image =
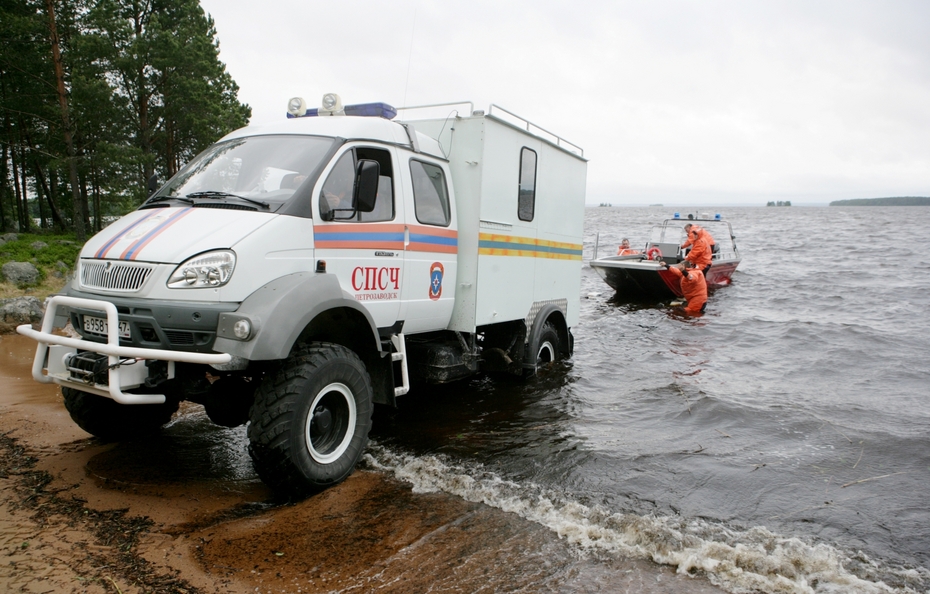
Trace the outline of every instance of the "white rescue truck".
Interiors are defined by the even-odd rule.
[[[337,95],[326,95],[320,109],[307,109],[302,99],[291,99],[287,120],[234,131],[196,157],[142,205],[89,240],[82,250],[73,280],[63,293],[50,298],[40,332],[25,324],[18,331],[39,341],[32,373],[37,381],[60,384],[67,409],[79,427],[104,439],[125,439],[163,426],[185,399],[202,404],[211,420],[226,427],[248,423],[249,452],[262,479],[280,494],[305,494],[348,477],[366,447],[374,402],[394,405],[414,381],[440,384],[486,370],[531,375],[538,365],[569,357],[574,346],[570,328],[578,321],[586,161],[580,148],[492,104],[486,114],[465,103],[401,110],[410,116],[443,110],[444,117],[394,120],[397,111],[385,104],[343,106]],[[53,332],[69,322],[81,338]]]

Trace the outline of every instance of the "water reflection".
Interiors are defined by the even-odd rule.
[[[420,387],[401,398],[397,409],[378,408],[371,438],[386,445],[395,445],[416,453],[446,453],[486,462],[493,460],[498,453],[520,449],[531,451],[538,447],[561,444],[573,420],[571,403],[575,378],[568,363],[556,363],[526,382],[500,376],[481,376],[467,381],[439,386]]]
[[[199,406],[191,405],[159,433],[139,440],[123,442],[91,458],[87,464],[88,472],[109,482],[130,484],[138,486],[175,485],[194,483],[211,483],[220,488],[260,483],[247,452],[247,440],[245,427],[226,429],[213,424]]]

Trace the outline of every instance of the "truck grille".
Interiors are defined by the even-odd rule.
[[[80,279],[83,287],[124,292],[131,292],[138,291],[143,285],[155,267],[149,264],[125,263],[117,263],[110,261],[92,261],[81,263]]]
[[[165,334],[169,341],[173,345],[193,345],[195,342],[193,333],[173,330],[166,330]]]

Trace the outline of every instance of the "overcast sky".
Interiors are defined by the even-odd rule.
[[[216,23],[223,62],[240,87],[240,100],[252,106],[254,124],[284,117],[288,98],[301,95],[314,107],[325,92],[337,92],[346,104],[383,101],[396,107],[471,100],[479,110],[494,102],[582,147],[588,159],[587,203],[640,204],[764,204],[768,199],[821,204],[835,199],[895,196],[930,196],[930,4],[927,0],[825,1],[746,0],[561,2],[546,0],[444,2],[427,0],[301,2],[294,0],[200,0]]]

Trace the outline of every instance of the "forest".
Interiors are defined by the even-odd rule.
[[[192,157],[225,133],[248,124],[251,107],[238,101],[238,87],[219,59],[219,43],[213,18],[203,12],[198,0],[0,0],[0,231],[66,233],[81,242],[115,218],[137,207],[148,196],[148,181],[154,176],[164,182]]]
[[[930,205],[930,197],[923,197],[910,196],[906,197],[892,197],[880,198],[839,200],[830,202],[828,206],[926,206]]]

